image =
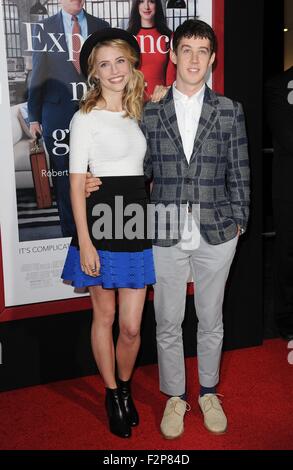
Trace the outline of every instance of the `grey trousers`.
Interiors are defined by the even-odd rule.
[[[200,244],[198,248],[192,251],[183,250],[180,244],[170,247],[153,246],[154,259],[157,282],[154,286],[154,302],[156,321],[157,325],[156,330],[160,386],[161,391],[172,396],[177,396],[185,393],[185,368],[182,335],[182,323],[184,318],[186,298],[186,285],[191,271],[195,285],[195,292],[194,299],[196,312],[198,319],[197,346],[199,382],[204,387],[214,387],[219,382],[219,371],[223,337],[222,307],[226,282],[231,264],[235,253],[238,237],[219,245],[210,245],[200,236]]]

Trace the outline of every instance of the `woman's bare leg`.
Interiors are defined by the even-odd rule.
[[[115,289],[104,289],[100,286],[92,286],[89,287],[93,308],[93,318],[91,330],[91,341],[93,353],[97,366],[107,388],[116,388],[117,386],[115,378],[115,352],[113,342],[112,328],[115,316]]]
[[[126,381],[130,379],[138,352],[140,345],[140,330],[142,314],[146,295],[146,288],[140,289],[121,288],[119,291],[119,328],[120,330],[116,350],[116,355],[119,379]]]

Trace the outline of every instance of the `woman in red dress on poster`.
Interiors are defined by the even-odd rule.
[[[140,69],[144,75],[146,84],[145,93],[145,99],[148,100],[152,94],[156,85],[170,86],[176,78],[176,70],[175,66],[169,59],[169,55],[170,43],[172,35],[172,31],[168,28],[165,15],[160,0],[134,0],[132,6],[129,22],[128,31],[135,35],[140,46],[142,59]]]

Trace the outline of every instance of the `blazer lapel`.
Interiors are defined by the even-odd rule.
[[[202,110],[195,139],[193,150],[190,160],[190,163],[195,159],[201,147],[207,138],[211,131],[215,122],[217,119],[219,114],[217,109],[218,99],[216,94],[207,86],[206,87],[202,109]]]
[[[84,10],[86,21],[87,19],[88,32],[88,36],[94,32],[98,30],[97,23],[97,19],[91,15],[90,15]]]
[[[64,25],[63,24],[62,12],[60,9],[60,11],[57,18],[57,33],[62,35],[60,39],[59,43],[62,47],[63,50],[68,54],[69,54],[67,43],[65,35]]]
[[[180,154],[184,153],[183,146],[179,130],[174,103],[172,87],[171,87],[166,96],[162,101],[161,107],[159,111],[159,116],[160,120],[177,152]],[[185,157],[186,163],[187,165],[187,161]]]

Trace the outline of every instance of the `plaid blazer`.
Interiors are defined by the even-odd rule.
[[[179,209],[181,205],[199,204],[200,212],[200,233],[209,244],[219,244],[227,241],[236,236],[238,224],[246,229],[249,213],[249,164],[245,120],[241,104],[219,95],[206,86],[202,110],[190,162],[186,159],[176,117],[172,88],[168,92],[163,100],[157,103],[147,103],[145,107],[142,122],[142,129],[146,136],[148,143],[148,148],[144,163],[145,176],[149,179],[153,178],[153,188],[151,194],[151,203],[164,206],[174,205]],[[173,236],[171,230],[172,222],[168,221],[168,237],[160,238],[158,228],[160,224],[160,214],[154,218],[154,244],[161,246],[172,246],[180,241],[180,235]]]

